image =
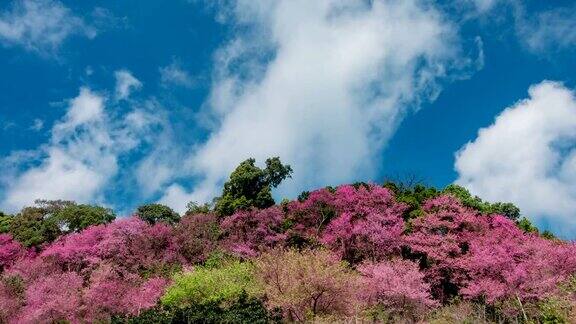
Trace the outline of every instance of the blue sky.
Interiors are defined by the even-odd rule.
[[[278,188],[277,197],[294,197],[303,190],[361,180],[379,182],[390,176],[414,175],[439,188],[456,181],[487,200],[513,201],[536,223],[566,237],[576,237],[576,150],[576,102],[573,91],[576,86],[576,6],[570,1],[470,0],[437,1],[284,0],[162,1],[97,1],[15,0],[0,2],[0,209],[13,212],[37,198],[62,198],[110,206],[120,214],[129,214],[139,203],[161,201],[181,211],[188,201],[210,201],[229,173],[241,160],[253,156],[260,161],[276,154],[295,168],[294,178]]]

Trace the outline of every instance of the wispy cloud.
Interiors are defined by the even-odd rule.
[[[159,70],[161,78],[161,82],[163,86],[168,86],[173,85],[185,87],[193,87],[194,83],[192,78],[187,71],[182,68],[178,62],[175,61],[168,65],[160,68]]]
[[[60,2],[56,0],[15,0],[7,11],[0,13],[0,43],[6,46],[20,46],[28,50],[43,54],[52,54],[56,53],[65,40],[74,35],[78,35],[90,38],[95,37],[97,33],[96,29],[88,24],[80,17],[76,15],[68,8]]]
[[[559,8],[548,10],[534,14],[526,14],[521,6],[518,8],[517,29],[518,35],[530,50],[537,53],[545,53],[551,50],[576,49],[576,6]]]
[[[536,9],[528,10],[526,1],[516,0],[458,0],[457,5],[463,4],[465,8],[472,9],[473,13],[472,17],[488,17],[496,22],[509,15],[513,21],[514,29],[520,43],[528,50],[537,54],[546,54],[551,51],[568,49],[576,47],[576,9],[576,5],[557,6],[551,9],[536,10]]]
[[[116,84],[116,98],[120,100],[127,99],[133,91],[138,90],[142,87],[142,82],[135,78],[129,71],[125,70],[120,70],[115,72]]]
[[[34,119],[33,123],[30,127],[31,130],[35,131],[39,131],[43,129],[44,127],[44,121],[41,119],[37,118],[35,119]]]
[[[518,205],[526,216],[531,218],[541,225],[549,225],[558,233],[568,236],[576,231],[576,219],[574,215],[576,208],[576,189],[574,185],[576,178],[576,94],[559,83],[546,81],[529,88],[529,97],[506,109],[498,116],[493,124],[480,130],[476,139],[464,146],[456,155],[456,170],[460,176],[457,181],[475,194],[492,201],[511,201]]]

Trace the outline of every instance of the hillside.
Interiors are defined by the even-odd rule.
[[[536,322],[557,323],[568,322],[576,315],[576,245],[537,232],[526,219],[518,220],[519,211],[511,204],[489,204],[471,196],[462,188],[453,185],[442,191],[422,186],[405,187],[389,183],[384,186],[373,184],[346,185],[303,193],[298,199],[260,208],[251,207],[226,209],[229,215],[212,206],[191,205],[188,213],[180,218],[166,207],[154,205],[139,209],[134,217],[112,220],[103,209],[91,214],[98,224],[63,232],[52,240],[34,243],[15,240],[10,233],[0,234],[0,322],[13,323],[79,322],[156,323],[211,322],[272,322],[362,320],[384,322]],[[226,186],[222,197],[235,201],[234,181],[252,173],[252,195],[260,197],[291,174],[291,169],[282,169],[281,164],[262,170],[249,163],[241,165]],[[62,210],[79,210],[81,205],[70,204],[44,215],[63,215]],[[285,170],[276,179],[270,170]],[[22,213],[13,217],[10,222],[21,221]],[[251,197],[243,195],[244,203]]]

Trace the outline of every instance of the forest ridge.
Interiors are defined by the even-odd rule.
[[[254,159],[245,160],[231,174],[220,196],[211,204],[189,203],[188,210],[182,217],[166,206],[156,204],[140,205],[132,217],[116,219],[112,211],[103,207],[64,201],[40,201],[14,215],[0,216],[0,322],[12,323],[79,322],[152,323],[250,323],[366,320],[380,322],[475,322],[568,323],[576,316],[576,245],[560,240],[548,232],[541,233],[510,203],[487,203],[456,184],[440,190],[419,184],[386,183],[382,185],[363,183],[324,188],[302,194],[295,200],[275,203],[271,191],[292,174],[292,168],[276,158],[267,159],[264,168],[257,167]]]

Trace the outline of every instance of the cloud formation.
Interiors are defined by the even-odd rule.
[[[107,187],[122,171],[121,158],[133,153],[144,143],[155,142],[155,130],[162,129],[161,124],[164,122],[143,104],[124,112],[120,109],[111,111],[117,107],[103,95],[87,88],[81,88],[78,96],[69,101],[66,113],[61,120],[57,121],[51,129],[49,142],[32,151],[17,151],[0,161],[0,179],[3,195],[0,206],[10,212],[14,212],[38,199],[60,199],[73,200],[83,203],[97,202],[107,204],[105,193]],[[129,72],[124,70],[118,75],[129,76],[128,84],[140,83]],[[132,87],[124,87],[127,82],[120,82],[120,91],[125,99]]]
[[[575,92],[556,82],[545,81],[529,88],[529,98],[521,101],[506,109],[498,116],[493,124],[480,130],[476,139],[464,146],[456,155],[455,168],[459,175],[457,182],[484,199],[495,201],[510,201],[518,205],[524,214],[541,225],[550,226],[557,233],[567,236],[576,230],[576,150],[576,99]]]
[[[0,13],[0,43],[6,46],[21,46],[27,50],[45,54],[52,54],[56,52],[66,39],[73,35],[80,35],[85,37],[92,38],[96,36],[97,32],[95,28],[85,23],[83,19],[71,12],[71,10],[58,1],[54,0],[14,0],[8,11]]]
[[[176,62],[172,62],[171,64],[160,68],[159,70],[161,78],[161,82],[163,86],[168,86],[173,85],[185,87],[192,87],[194,83],[190,75]]]
[[[537,53],[543,53],[551,49],[558,50],[573,48],[576,46],[576,12],[576,6],[571,7],[557,8],[541,12],[534,15],[528,15],[520,8],[521,13],[518,15],[522,15],[517,22],[517,29],[519,36],[530,50]]]
[[[440,80],[450,78],[452,71],[470,63],[460,59],[457,30],[440,12],[420,1],[378,1],[370,2],[321,0],[317,1],[299,0],[271,1],[257,0],[227,1],[228,6],[221,8],[221,20],[245,31],[239,34],[217,53],[215,65],[216,70],[210,98],[206,104],[215,125],[208,141],[192,154],[183,167],[202,180],[190,194],[177,184],[170,187],[162,201],[176,201],[172,197],[203,201],[212,198],[231,170],[241,161],[249,157],[262,161],[269,156],[279,156],[295,169],[294,178],[281,188],[283,194],[290,195],[318,185],[337,184],[358,179],[366,179],[376,174],[380,163],[379,154],[407,112],[417,108],[421,102],[434,99],[440,90]],[[175,207],[182,211],[184,202]]]
[[[37,152],[41,160],[40,165],[29,168],[12,180],[6,191],[2,206],[10,211],[14,211],[32,202],[36,199],[66,199],[86,202],[94,199],[100,189],[106,184],[107,180],[117,172],[117,164],[116,157],[113,151],[113,142],[107,127],[107,120],[104,110],[104,98],[84,87],[75,99],[71,100],[68,111],[62,120],[55,124],[53,128],[50,143]]]
[[[551,9],[528,11],[528,5],[526,1],[518,0],[459,0],[455,5],[471,9],[473,17],[484,17],[489,16],[493,21],[497,22],[510,13],[514,24],[515,33],[520,43],[528,50],[534,53],[541,54],[545,54],[552,50],[564,50],[572,48],[576,46],[576,7],[575,5],[557,6]]]
[[[120,100],[127,99],[133,91],[140,89],[142,87],[142,83],[132,75],[130,71],[124,70],[120,70],[115,72],[116,84],[116,98]]]

